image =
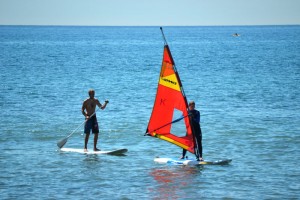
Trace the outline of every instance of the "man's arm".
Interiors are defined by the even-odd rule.
[[[106,102],[102,105],[97,99],[97,104],[99,108],[103,110],[103,108],[104,110],[109,101],[107,100],[104,101]]]
[[[85,113],[86,105],[86,101],[84,101],[82,107],[82,113],[85,117],[86,119],[87,116],[86,111]]]
[[[200,112],[198,110],[196,113],[195,120],[197,123],[200,123]]]

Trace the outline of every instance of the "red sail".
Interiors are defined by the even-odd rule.
[[[178,74],[170,51],[168,45],[165,45],[164,48],[163,58],[156,96],[153,109],[148,126],[147,130],[147,134],[169,142],[187,150],[194,154],[194,141],[189,119],[188,114],[188,107],[186,98],[183,91],[181,82]],[[172,127],[176,122],[184,120],[185,128],[185,132],[181,133],[171,133]],[[176,110],[176,114],[181,113],[181,117],[173,116]]]

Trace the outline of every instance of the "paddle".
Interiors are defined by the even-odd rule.
[[[57,146],[60,148],[62,148],[67,142],[68,138],[72,136],[75,131],[76,131],[85,123],[94,115],[97,113],[95,112],[87,119],[74,130],[66,137],[61,140],[57,142]]]

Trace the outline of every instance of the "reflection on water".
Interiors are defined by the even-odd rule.
[[[186,189],[193,186],[193,183],[195,179],[195,176],[201,176],[201,172],[202,168],[201,166],[196,167],[182,166],[166,166],[162,168],[160,168],[154,169],[154,170],[150,172],[150,174],[158,184],[156,186],[158,187],[153,189],[153,193],[155,193],[155,199],[176,199],[189,196],[187,194],[183,194],[187,192],[187,190]]]
[[[100,162],[100,160],[99,155],[95,154],[84,154],[85,156],[86,157],[82,160],[85,162],[92,163],[96,162],[96,163]]]

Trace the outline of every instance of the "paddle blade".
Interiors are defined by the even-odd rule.
[[[62,148],[66,143],[68,139],[68,138],[69,137],[65,138],[57,142],[57,146],[60,148]]]

